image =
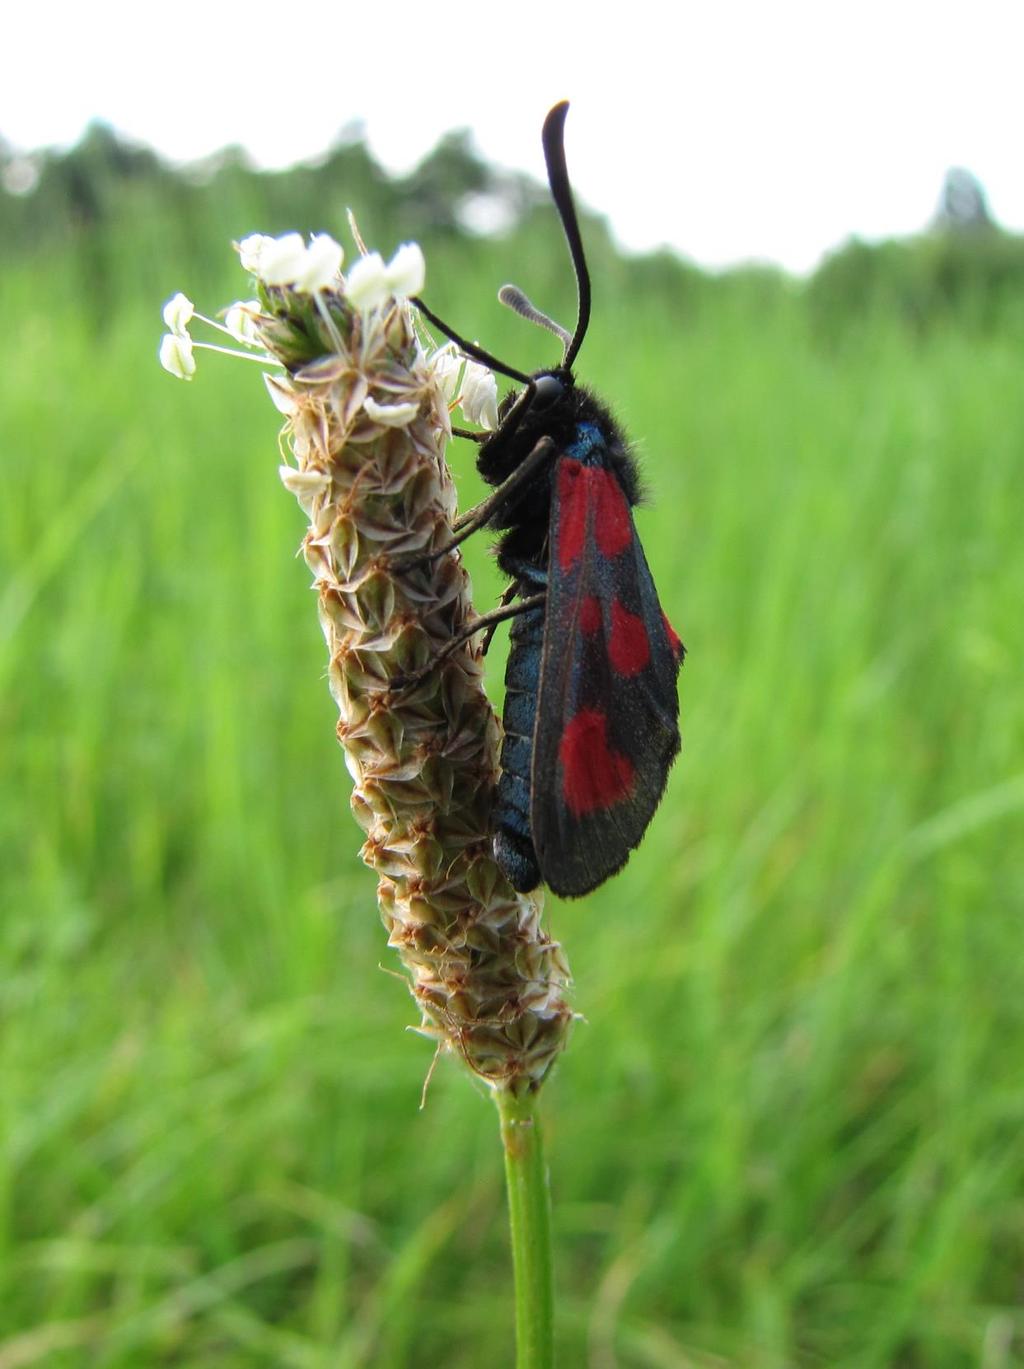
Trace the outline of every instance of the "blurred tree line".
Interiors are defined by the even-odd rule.
[[[175,290],[186,279],[193,294],[237,293],[237,267],[223,246],[252,232],[326,231],[343,238],[347,210],[356,206],[364,239],[386,251],[411,237],[455,263],[465,261],[468,238],[485,257],[487,244],[501,244],[492,268],[503,279],[509,261],[529,260],[531,288],[564,297],[567,317],[572,314],[572,283],[552,235],[548,190],[525,175],[496,170],[478,158],[468,131],[451,132],[405,177],[390,178],[373,159],[358,127],[348,130],[322,160],[281,171],[257,171],[241,148],[228,148],[202,163],[176,169],[149,149],[131,145],[97,122],[71,150],[20,154],[0,140],[0,243],[4,273],[24,264],[49,263],[65,285],[75,288],[97,325],[129,300]],[[626,259],[616,250],[604,221],[589,216],[586,231],[591,269],[612,296],[620,289],[672,303],[692,322],[706,303],[737,301],[758,309],[798,295],[805,299],[813,326],[827,337],[841,338],[845,330],[881,312],[897,316],[917,331],[943,320],[985,329],[999,327],[1024,312],[1024,238],[1001,231],[989,213],[983,189],[968,171],[950,170],[930,229],[915,237],[869,244],[854,239],[829,256],[807,282],[797,284],[773,268],[749,267],[712,275],[666,251]]]
[[[358,127],[348,130],[322,160],[279,171],[256,170],[243,149],[232,147],[189,167],[173,167],[150,149],[129,145],[105,124],[93,124],[72,149],[20,154],[0,140],[0,281],[29,270],[36,286],[44,273],[56,293],[77,297],[94,326],[101,327],[119,310],[167,296],[184,287],[196,299],[234,298],[241,288],[237,260],[226,246],[252,232],[327,231],[351,247],[345,219],[351,206],[364,240],[387,254],[407,238],[421,242],[431,263],[431,300],[442,313],[447,305],[445,282],[478,271],[492,299],[498,284],[528,261],[531,292],[571,320],[575,310],[574,285],[565,250],[553,226],[548,188],[522,174],[496,170],[478,158],[467,130],[450,133],[405,177],[390,177],[373,159]],[[603,219],[585,215],[590,270],[601,279],[606,300],[627,289],[669,300],[692,317],[709,278],[666,251],[630,263],[617,251]]]
[[[808,297],[816,323],[826,329],[881,313],[895,314],[913,329],[923,329],[945,320],[989,330],[1013,323],[1024,313],[1024,238],[1002,231],[991,217],[983,187],[969,171],[955,167],[948,172],[930,229],[918,236],[869,244],[855,239],[828,256],[808,283]]]

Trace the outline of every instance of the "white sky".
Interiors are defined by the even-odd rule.
[[[566,136],[569,170],[579,198],[608,217],[621,244],[641,250],[666,242],[707,266],[763,258],[803,271],[852,233],[872,237],[916,231],[931,217],[946,168],[963,164],[981,178],[998,222],[1024,230],[1024,3],[1020,0],[898,0],[663,3],[625,0],[607,8],[597,0],[419,3],[402,0],[307,0],[301,5],[180,0],[173,6],[123,5],[105,0],[65,7],[67,0],[18,0],[0,24],[0,134],[21,149],[72,142],[95,116],[179,159],[196,158],[230,142],[244,143],[263,164],[282,165],[320,153],[351,120],[364,120],[373,152],[391,169],[410,168],[447,129],[468,125],[486,158],[544,176],[539,136],[545,110],[560,97],[572,100]]]

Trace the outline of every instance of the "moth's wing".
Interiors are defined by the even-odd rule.
[[[561,456],[553,481],[544,641],[533,749],[531,823],[534,844],[544,881],[557,893],[574,897],[588,892],[618,870],[641,839],[663,794],[670,765],[679,749],[677,675],[684,651],[661,609],[628,502],[611,469]]]

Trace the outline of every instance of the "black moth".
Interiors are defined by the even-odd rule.
[[[572,370],[590,319],[590,283],[564,157],[563,134],[567,101],[551,109],[543,126],[543,145],[551,193],[562,222],[577,280],[579,309],[573,336],[544,315],[515,287],[505,286],[499,297],[519,313],[558,334],[565,348],[561,365],[526,376],[456,334],[418,299],[422,313],[469,356],[524,385],[503,400],[498,428],[481,443],[477,469],[495,492],[457,524],[454,545],[483,525],[501,530],[497,561],[511,581],[499,609],[474,621],[465,635],[514,617],[507,668],[501,772],[493,810],[495,858],[517,891],[528,891],[543,881],[560,896],[583,896],[621,868],[642,838],[663,793],[670,766],[679,749],[677,675],[685,650],[661,609],[630,509],[639,499],[639,478],[626,439],[603,403],[575,381]]]

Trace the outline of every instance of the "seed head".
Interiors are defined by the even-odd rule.
[[[259,298],[228,312],[230,332],[285,368],[267,381],[274,403],[285,416],[285,439],[294,463],[281,468],[281,477],[310,520],[301,548],[313,576],[328,653],[330,689],[340,711],[337,731],[353,779],[352,810],[364,834],[361,857],[377,871],[379,907],[389,940],[405,966],[421,1016],[418,1029],[458,1055],[493,1088],[522,1093],[537,1089],[565,1042],[572,1013],[565,999],[570,973],[560,947],[543,932],[539,896],[515,893],[493,859],[489,824],[500,728],[484,692],[479,644],[472,638],[404,689],[394,683],[429,666],[473,617],[468,577],[457,551],[415,564],[415,556],[444,547],[451,537],[457,502],[443,455],[451,433],[449,409],[460,363],[448,346],[428,355],[405,296],[423,288],[423,257],[416,244],[404,244],[387,265],[377,254],[365,254],[342,280],[339,255],[323,244],[252,236],[239,245],[244,263],[258,275]],[[467,411],[480,420],[490,416],[485,380],[477,366],[463,381]]]

